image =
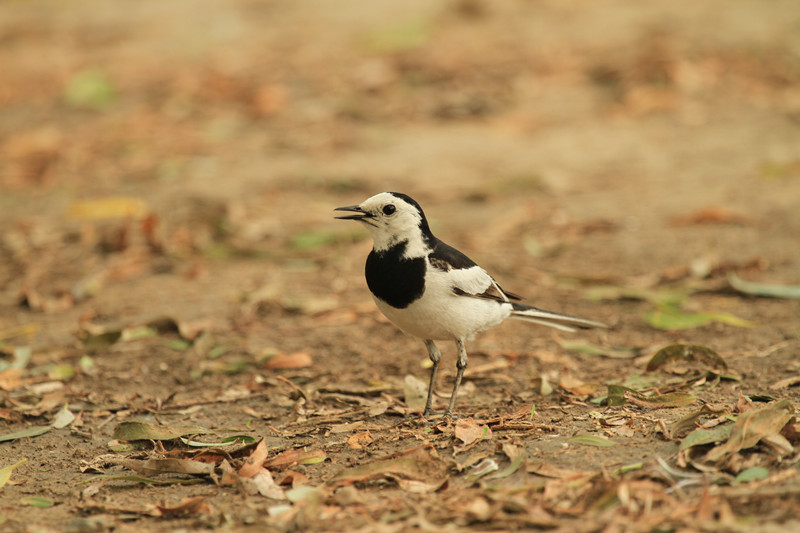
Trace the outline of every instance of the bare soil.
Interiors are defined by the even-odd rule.
[[[781,285],[800,285],[800,11],[793,0],[483,2],[478,0],[372,2],[167,0],[159,2],[3,2],[0,12],[0,435],[54,423],[65,406],[76,419],[41,435],[0,441],[0,469],[20,462],[0,491],[2,531],[184,531],[224,528],[231,531],[470,529],[546,529],[564,531],[792,531],[799,527],[798,426],[793,419],[720,461],[701,460],[715,442],[679,454],[680,442],[694,426],[717,427],[782,400],[799,405],[800,300],[746,295],[731,288],[730,278]],[[509,321],[469,343],[470,361],[458,405],[461,421],[424,424],[406,396],[411,377],[428,381],[424,345],[398,332],[374,307],[362,275],[369,237],[352,223],[333,220],[333,207],[353,204],[383,190],[405,191],[424,206],[434,232],[478,261],[506,288],[536,305],[606,322],[612,330],[564,334]],[[228,476],[217,451],[212,476],[140,468],[146,459],[187,458],[195,448],[177,439],[125,441],[116,432],[128,421],[206,428],[185,434],[210,443],[235,434],[263,440],[274,487],[261,490],[240,469],[258,460],[254,445],[228,447]],[[660,348],[677,343],[711,347],[728,366],[713,373],[691,361],[647,371],[646,365]],[[717,321],[683,329],[659,326],[652,317],[665,311],[726,313]],[[445,343],[437,407],[444,408],[455,372],[454,347]],[[607,405],[608,384],[637,390],[621,405]],[[705,405],[714,409],[675,433],[673,423]],[[668,392],[689,400],[661,407],[648,400]],[[582,340],[605,350],[600,356],[574,346]],[[753,480],[736,477],[754,467],[766,469]]]

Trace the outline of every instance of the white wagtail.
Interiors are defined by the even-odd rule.
[[[336,208],[335,211],[348,211],[356,213],[335,218],[359,221],[365,225],[373,237],[373,248],[366,261],[365,273],[367,284],[378,307],[384,315],[405,333],[423,340],[433,363],[423,417],[428,418],[432,413],[432,394],[441,354],[433,340],[455,340],[458,352],[457,372],[453,389],[444,417],[452,418],[457,393],[468,359],[464,341],[510,317],[569,331],[579,328],[608,327],[601,323],[541,309],[511,301],[520,300],[519,296],[503,290],[487,272],[461,252],[438,239],[432,233],[422,209],[416,201],[403,193],[383,192],[369,198],[360,204]]]

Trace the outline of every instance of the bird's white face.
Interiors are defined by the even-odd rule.
[[[369,198],[357,206],[350,206],[336,209],[347,211],[353,211],[359,214],[336,218],[355,220],[363,223],[370,232],[373,238],[373,246],[376,251],[385,250],[402,241],[407,241],[405,253],[406,257],[415,257],[426,255],[429,251],[422,228],[427,226],[424,215],[418,207],[402,198],[388,192],[383,192]]]

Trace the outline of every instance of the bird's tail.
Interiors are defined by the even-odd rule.
[[[610,327],[605,324],[599,322],[550,311],[545,310],[522,304],[512,303],[513,309],[511,316],[513,318],[551,327],[565,331],[575,331],[576,329],[605,328]]]

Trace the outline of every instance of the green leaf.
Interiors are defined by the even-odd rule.
[[[515,458],[509,466],[486,477],[485,479],[488,480],[500,479],[505,478],[515,473],[519,468],[525,458],[525,454],[521,454]]]
[[[735,482],[740,483],[745,483],[764,479],[769,476],[769,472],[765,467],[756,466],[747,469],[739,473],[735,478]]]
[[[0,488],[2,488],[9,480],[13,470],[27,462],[27,459],[23,459],[12,465],[7,466],[0,468]]]
[[[32,426],[22,430],[0,436],[0,442],[9,441],[24,438],[38,436],[48,432],[52,429],[52,426]]]
[[[389,26],[372,30],[364,35],[363,41],[369,52],[388,54],[411,50],[423,46],[430,39],[430,28],[427,22],[420,20],[405,20]]]
[[[615,470],[614,473],[616,475],[620,475],[628,472],[640,470],[643,468],[644,464],[643,462],[638,462],[640,463],[635,463],[623,466]]]
[[[75,107],[86,108],[98,110],[102,110],[108,107],[115,99],[115,90],[109,78],[105,72],[98,68],[89,68],[81,71],[74,75],[68,82],[64,92],[64,98],[67,103]]]
[[[60,365],[55,365],[49,368],[48,375],[51,379],[58,380],[62,381],[72,379],[75,375],[75,370],[73,366],[69,364],[58,364]]]
[[[659,306],[658,308],[648,311],[645,316],[646,322],[653,328],[671,331],[695,328],[718,322],[737,327],[752,327],[756,324],[725,312],[702,312],[694,313],[686,312],[674,306]]]
[[[624,405],[627,401],[625,398],[625,394],[629,392],[635,393],[636,391],[628,387],[620,385],[607,385],[608,392],[607,393],[607,405],[614,406]]]
[[[661,289],[647,289],[631,287],[607,286],[592,287],[587,292],[587,296],[593,300],[640,300],[647,301],[659,306],[665,305],[676,306],[688,298],[688,292],[685,290]]]
[[[121,341],[125,342],[147,338],[151,338],[157,336],[159,332],[154,328],[146,325],[144,326],[137,326],[123,329],[122,332]]]
[[[49,508],[53,506],[54,502],[47,498],[36,496],[28,496],[20,499],[20,504],[22,505],[35,507],[40,508]]]
[[[166,343],[166,346],[171,349],[178,351],[184,351],[192,347],[192,342],[182,339],[174,339]]]
[[[796,285],[785,285],[769,284],[745,281],[732,273],[728,276],[728,280],[731,286],[736,290],[743,293],[756,296],[775,298],[797,299],[800,298],[800,286]]]
[[[732,428],[732,424],[724,424],[711,429],[698,429],[688,434],[681,442],[679,446],[679,452],[695,446],[700,446],[724,441],[728,439],[731,433]]]
[[[78,365],[80,369],[85,372],[93,370],[96,366],[94,360],[88,355],[84,354],[80,359]]]
[[[579,434],[567,439],[568,443],[599,447],[607,447],[616,446],[615,442],[602,436],[587,434]]]

